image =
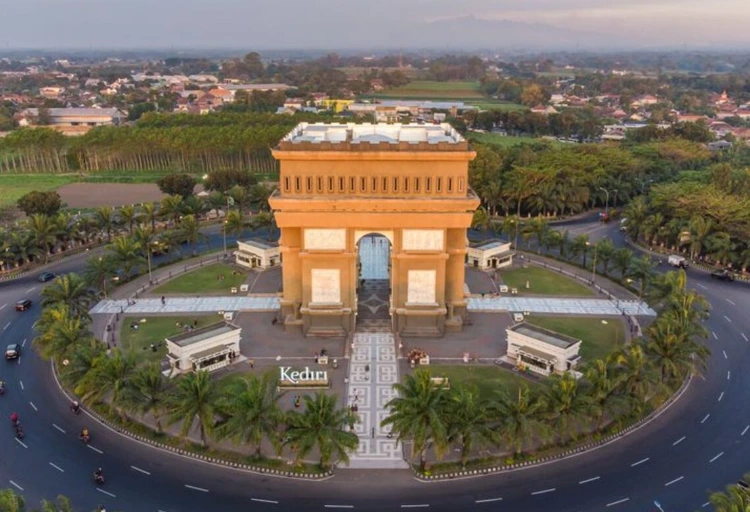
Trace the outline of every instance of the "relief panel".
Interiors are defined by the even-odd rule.
[[[304,244],[305,250],[342,250],[346,249],[346,229],[304,229]]]
[[[418,304],[432,304],[436,303],[436,270],[408,270],[408,277],[407,303]]]
[[[340,270],[336,269],[311,269],[311,282],[312,288],[311,303],[341,303],[341,293]]]
[[[422,230],[404,229],[402,232],[402,249],[406,251],[440,251],[444,250],[444,234],[443,230]]]

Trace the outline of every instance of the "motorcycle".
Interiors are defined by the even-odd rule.
[[[103,485],[104,483],[104,478],[103,473],[94,472],[94,479],[95,483],[99,485]]]
[[[81,411],[80,406],[80,405],[74,403],[70,405],[70,409],[74,414],[79,415]]]
[[[5,384],[4,382],[0,382],[0,395],[4,395],[5,391]]]
[[[16,423],[15,425],[16,437],[19,439],[23,439],[24,435],[24,433],[22,427],[20,423]]]
[[[88,434],[83,434],[83,433],[79,436],[80,438],[84,444],[88,444],[90,440],[90,435]]]

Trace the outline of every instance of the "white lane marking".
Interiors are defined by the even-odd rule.
[[[685,478],[683,477],[685,476],[681,476],[671,481],[666,483],[665,486],[666,487],[678,482]]]
[[[208,490],[203,488],[197,487],[191,485],[185,484],[185,487],[190,489],[202,492],[208,493],[210,491]]]
[[[91,445],[87,445],[88,448],[100,454],[103,454],[104,452],[96,448]]]
[[[742,430],[741,436],[744,436],[750,428],[750,425],[748,425],[748,427],[747,425],[743,431]]]
[[[403,504],[402,503],[401,508],[425,508],[429,507],[429,504]]]
[[[59,431],[64,434],[66,434],[66,431],[57,425],[55,424],[53,424],[53,427],[57,429]]]
[[[325,507],[323,508],[345,509],[350,509],[355,507],[352,505],[345,505],[327,504],[323,506]]]
[[[22,348],[24,348],[27,341],[27,339],[25,338],[22,343]]]
[[[29,402],[32,408],[36,411],[38,411],[38,409],[33,402],[29,401],[31,402]]]
[[[21,441],[17,437],[15,438],[16,442],[17,442],[25,448],[28,448],[28,446]]]
[[[151,475],[151,473],[147,471],[132,465],[130,467],[134,470],[149,476]]]
[[[19,379],[19,383],[22,390],[26,389],[24,387],[23,381],[20,381]]]
[[[584,484],[599,480],[601,478],[598,476],[591,478],[585,480],[579,481],[579,484]]]
[[[19,485],[12,480],[9,480],[10,484],[12,485],[21,491],[24,491],[24,489]]]
[[[503,498],[501,497],[497,497],[499,498],[492,498],[488,499],[476,500],[475,501],[476,504],[487,503],[502,501]]]
[[[278,501],[274,500],[270,500],[257,498],[251,498],[251,502],[252,501],[263,503],[274,504],[278,504]]]
[[[727,371],[727,380],[730,380],[731,378],[731,371]]]
[[[10,320],[4,327],[3,330],[6,330],[11,324]]]
[[[741,333],[741,335],[746,342],[750,341],[744,333]]]
[[[715,339],[717,340],[719,339],[717,335],[714,331],[711,331],[712,334]]]
[[[61,472],[65,472],[64,471],[62,468],[51,462],[49,462],[49,465]]]
[[[732,323],[732,320],[726,315],[724,315],[724,318],[727,322]]]
[[[736,304],[731,300],[727,298],[724,299],[730,304],[734,306],[736,306]]]
[[[556,491],[556,488],[550,488],[544,490],[532,492],[531,495],[539,495],[548,493]]]
[[[676,446],[677,445],[686,439],[686,436],[683,436],[672,444],[672,446]]]
[[[647,457],[639,461],[632,464],[631,463],[631,467],[634,467],[646,462],[651,459]]]
[[[606,507],[610,507],[613,506],[629,501],[629,498],[626,498],[613,502],[607,504]]]
[[[1,311],[8,305],[6,304],[8,303],[4,304],[1,306],[0,307],[0,311]]]
[[[710,506],[710,502],[707,502],[703,504],[702,507],[702,508],[706,508],[706,507]]]
[[[702,419],[700,423],[702,424],[705,423],[710,416],[710,413],[708,414]]]
[[[35,286],[33,287],[32,287],[26,290],[27,291],[23,292],[27,294],[33,292],[37,287]]]
[[[727,358],[728,360],[728,356],[725,350],[722,350],[723,355],[726,361]]]
[[[720,394],[717,401],[719,401],[719,402],[723,399],[724,395],[724,392],[720,392],[722,393]]]
[[[706,286],[699,283],[696,283],[696,287],[697,286],[705,290],[709,289]]]
[[[722,456],[723,456],[724,452],[720,452],[720,453],[713,457],[709,462],[712,463]]]
[[[116,495],[114,494],[97,487],[97,491],[98,491],[104,494],[113,498],[116,498]]]

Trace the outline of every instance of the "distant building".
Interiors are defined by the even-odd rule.
[[[65,88],[61,87],[42,87],[40,90],[40,95],[47,99],[57,99],[65,92]]]
[[[234,252],[236,264],[249,268],[258,268],[265,269],[279,266],[281,263],[280,251],[278,243],[255,238],[243,241],[238,241],[238,250]]]
[[[80,135],[97,126],[114,126],[122,124],[126,118],[126,114],[115,108],[47,108],[49,116],[49,127],[58,130],[67,135]],[[19,126],[39,126],[39,108],[29,108],[20,113]]]
[[[551,106],[538,105],[531,109],[532,114],[533,113],[544,115],[556,114],[559,113],[555,108]]]
[[[545,376],[553,374],[561,374],[574,371],[581,359],[578,354],[582,343],[581,340],[530,324],[523,322],[507,328],[507,355],[508,359],[514,360],[519,368]]]
[[[219,88],[230,91],[235,91],[242,90],[250,92],[255,91],[284,91],[290,89],[292,86],[281,83],[269,83],[247,84],[220,83],[216,85]]]

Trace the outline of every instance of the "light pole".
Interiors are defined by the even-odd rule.
[[[610,193],[614,192],[615,194],[617,191],[617,189],[608,190],[602,187],[599,187],[599,191],[600,190],[604,191],[606,195],[605,206],[605,218],[608,218],[608,213],[609,197]]]
[[[598,243],[594,245],[594,256],[593,260],[592,277],[592,284],[596,284],[595,283],[597,264],[597,257]]]
[[[151,285],[153,281],[152,278],[151,257],[151,244],[149,243],[146,248],[147,250],[147,259],[148,267],[149,281],[149,285]]]
[[[653,183],[654,179],[644,180],[639,179],[638,182],[640,183],[641,187],[641,195],[645,194],[644,193],[644,188],[646,184]]]
[[[223,244],[224,256],[226,257],[227,250],[226,235],[226,230],[227,220],[224,220],[222,224],[223,228]]]

